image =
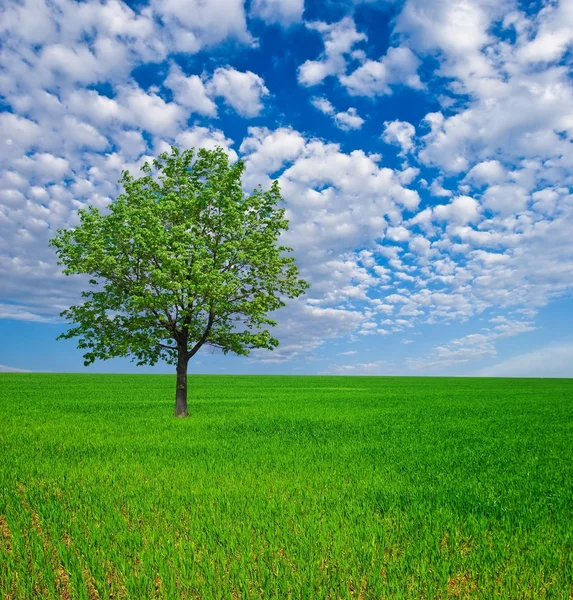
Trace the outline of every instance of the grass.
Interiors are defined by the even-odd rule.
[[[0,587],[4,599],[56,598],[63,599],[232,599],[243,598],[362,599],[443,598],[572,599],[573,590],[573,380],[524,380],[435,378],[190,376],[190,419],[173,419],[174,377],[138,375],[1,374],[0,379]]]

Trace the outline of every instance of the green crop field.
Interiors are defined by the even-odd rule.
[[[119,599],[223,599],[252,598],[359,599],[444,598],[573,599],[573,380],[540,380],[354,377],[190,376],[189,420],[172,418],[175,381],[173,376],[113,375],[0,374],[0,598]]]

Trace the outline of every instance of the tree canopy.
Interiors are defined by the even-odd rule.
[[[277,206],[282,199],[277,180],[265,192],[259,187],[248,195],[242,188],[243,161],[231,163],[223,148],[181,151],[173,146],[170,154],[164,153],[141,169],[145,174],[137,179],[124,170],[120,181],[124,190],[110,205],[106,215],[93,206],[78,211],[79,226],[59,231],[51,241],[66,275],[89,274],[90,289],[81,293],[85,302],[61,313],[73,326],[57,339],[79,337],[78,347],[84,351],[84,364],[88,365],[97,360],[130,356],[140,365],[153,365],[162,360],[177,366],[176,415],[187,416],[187,362],[205,345],[246,356],[254,348],[274,349],[279,343],[269,330],[277,323],[267,314],[285,305],[285,299],[300,296],[309,285],[300,277],[291,248],[277,244],[280,233],[289,228],[284,209]]]

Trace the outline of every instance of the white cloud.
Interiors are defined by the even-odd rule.
[[[0,27],[4,50],[0,62],[3,68],[2,83],[4,91],[10,95],[38,86],[50,89],[75,83],[91,83],[99,81],[115,81],[125,79],[133,66],[140,61],[162,61],[166,54],[163,32],[158,26],[149,10],[144,10],[138,15],[124,3],[119,1],[79,3],[68,0],[51,3],[34,0],[27,0],[22,3],[12,3],[3,14],[3,23]]]
[[[279,348],[270,353],[263,351],[255,351],[251,353],[253,360],[275,363],[283,362],[302,357],[306,357],[331,339],[341,337],[352,333],[364,318],[360,311],[354,310],[317,307],[303,301],[290,302],[288,306],[277,311],[277,318],[278,324],[273,332],[281,341]]]
[[[345,131],[353,130],[361,128],[365,121],[365,120],[358,115],[356,109],[351,107],[345,111],[337,113],[334,117],[335,124],[341,129]]]
[[[336,111],[335,111],[334,107],[331,102],[327,99],[323,97],[313,97],[311,100],[312,105],[324,114],[329,115],[334,115]]]
[[[573,116],[573,87],[562,65],[533,66],[525,48],[536,39],[558,4],[552,4],[535,16],[509,12],[507,3],[460,1],[441,3],[409,0],[397,20],[396,31],[402,34],[401,41],[421,53],[432,54],[440,64],[437,74],[447,77],[449,103],[446,111],[427,114],[422,124],[431,130],[419,142],[420,153],[409,157],[438,168],[438,175],[428,187],[433,196],[453,195],[450,204],[427,207],[406,223],[420,237],[412,248],[417,286],[442,286],[448,298],[454,300],[461,289],[464,301],[451,306],[436,303],[438,296],[427,289],[409,295],[412,302],[429,301],[423,310],[430,322],[446,318],[468,318],[489,308],[499,311],[512,306],[533,312],[556,297],[572,291],[573,252],[565,232],[573,223],[570,168],[573,162],[571,147]],[[563,37],[547,42],[547,56],[541,50],[538,63],[563,54]],[[492,24],[515,36],[515,43],[494,37]],[[449,183],[444,190],[443,180],[452,174],[466,175],[456,188]],[[560,16],[562,23],[568,22],[565,15]]]
[[[494,343],[487,335],[479,334],[471,334],[456,340],[447,345],[437,347],[432,351],[432,356],[424,359],[411,359],[407,360],[407,365],[414,370],[434,369],[439,368],[450,367],[459,364],[496,356],[496,352]]]
[[[0,278],[3,282],[2,299],[11,303],[0,306],[0,317],[39,322],[52,321],[57,313],[78,299],[80,285],[86,285],[81,278],[64,278],[55,263],[55,256],[48,249],[47,242],[57,228],[76,225],[77,208],[90,204],[102,208],[118,193],[117,181],[121,176],[121,170],[126,169],[138,176],[141,164],[153,157],[141,155],[147,146],[140,133],[135,131],[117,132],[117,137],[130,152],[123,154],[116,152],[105,154],[86,151],[86,144],[95,131],[67,116],[59,123],[62,134],[58,140],[49,128],[40,139],[51,146],[60,144],[61,155],[51,152],[34,152],[28,156],[21,154],[3,157],[0,198]],[[208,146],[221,145],[228,147],[231,142],[220,132],[206,128],[194,127],[176,134],[175,140],[178,145]],[[41,126],[46,126],[44,119],[40,118]],[[20,197],[9,200],[17,192]],[[80,141],[83,151],[78,153]]]
[[[13,164],[22,174],[32,180],[44,184],[52,182],[59,182],[69,172],[70,164],[68,160],[62,157],[55,156],[49,153],[37,153],[30,156],[23,156],[14,159]]]
[[[197,75],[186,76],[176,64],[172,64],[168,76],[165,80],[164,85],[172,90],[176,102],[194,112],[213,117],[217,115],[217,108],[215,103],[208,97],[205,85],[201,78]]]
[[[2,154],[14,156],[35,147],[42,134],[42,129],[33,121],[8,112],[0,113],[0,127],[3,132]]]
[[[251,6],[251,15],[259,18],[268,23],[279,23],[283,25],[289,25],[293,23],[301,21],[304,8],[304,0],[254,0]]]
[[[326,77],[336,75],[343,75],[346,68],[346,56],[351,52],[354,45],[367,39],[365,34],[357,32],[355,24],[352,18],[346,17],[337,23],[329,24],[322,22],[307,23],[308,28],[319,32],[322,36],[324,44],[324,51],[319,60],[308,60],[299,68],[298,79],[303,86],[312,86],[321,83]]]
[[[474,164],[487,161],[503,153],[506,161],[514,162],[522,158],[539,158],[546,159],[552,156],[568,156],[570,152],[567,142],[562,139],[560,132],[569,131],[569,137],[573,132],[571,128],[573,93],[570,85],[564,81],[565,73],[560,67],[543,72],[511,77],[507,82],[497,81],[495,86],[485,87],[467,109],[448,118],[444,118],[441,114],[431,114],[432,131],[423,138],[426,146],[419,155],[423,162],[439,166],[449,172],[458,173],[469,170]]]
[[[93,90],[80,90],[66,91],[62,93],[62,102],[54,105],[48,110],[37,103],[32,109],[38,116],[44,131],[44,145],[59,147],[81,143],[95,150],[105,148],[105,137],[127,140],[124,136],[124,131],[129,128],[141,129],[157,135],[172,135],[186,124],[189,110],[175,102],[167,102],[156,92],[143,90],[134,81],[129,84],[117,84],[113,98],[99,94]],[[52,130],[49,137],[45,136],[47,130]]]
[[[431,242],[421,235],[417,235],[409,241],[409,248],[412,252],[426,256],[429,251],[431,246]]]
[[[248,118],[257,116],[262,111],[263,107],[261,98],[269,94],[269,90],[265,87],[263,79],[251,71],[241,72],[231,67],[216,69],[212,77],[206,86],[211,95],[223,97],[226,103],[233,108],[241,115]]]
[[[39,67],[44,70],[53,72],[63,76],[71,81],[85,84],[99,81],[103,74],[102,65],[97,56],[91,52],[89,48],[83,45],[79,45],[74,48],[66,46],[62,44],[55,44],[44,47],[40,56]]]
[[[419,200],[417,194],[400,184],[398,172],[377,165],[379,157],[358,151],[347,154],[340,151],[339,146],[312,139],[306,139],[292,129],[279,129],[272,132],[262,128],[251,128],[249,137],[242,142],[241,151],[245,154],[246,182],[259,182],[271,173],[278,177],[287,205],[287,216],[290,221],[290,229],[283,237],[286,244],[295,248],[303,276],[311,280],[312,286],[305,300],[310,306],[340,310],[348,302],[369,302],[369,291],[388,276],[380,269],[372,252],[367,250],[356,253],[354,249],[361,246],[374,246],[373,241],[383,235],[388,224],[383,215],[398,215],[405,209],[415,209]],[[380,328],[367,326],[363,331],[373,331],[382,336]],[[355,329],[362,320],[368,322],[366,316],[360,316],[360,320],[352,324]],[[320,333],[315,326],[306,325],[319,337]],[[314,314],[310,309],[306,314],[307,324]]]
[[[34,44],[40,44],[54,39],[57,34],[57,30],[54,15],[47,4],[42,0],[28,0],[19,5],[15,3],[6,5],[0,27],[1,34],[9,34]]]
[[[114,140],[118,147],[121,154],[129,160],[135,160],[141,156],[145,151],[147,147],[147,143],[139,131],[131,130],[123,130],[115,133],[114,136]]]
[[[533,203],[532,208],[534,211],[542,215],[555,216],[557,211],[558,211],[560,195],[556,188],[548,187],[537,191],[531,195]]]
[[[537,30],[533,39],[524,43],[518,51],[518,58],[529,63],[546,63],[560,60],[568,49],[573,45],[573,10],[569,2],[562,0],[558,2],[547,3],[538,14],[536,18]]]
[[[404,155],[413,149],[414,145],[413,139],[416,133],[415,127],[409,122],[396,120],[392,121],[384,121],[384,131],[382,135],[382,138],[386,143],[398,145],[401,149],[400,155]]]
[[[3,38],[4,52],[0,60],[4,69],[2,87],[9,93],[38,85],[50,89],[75,83],[114,82],[126,82],[133,67],[138,64],[164,61],[169,51],[193,53],[228,39],[234,39],[244,43],[252,43],[252,39],[246,28],[243,0],[184,0],[154,0],[136,12],[125,3],[117,0],[78,3],[72,0],[60,0],[55,3],[38,0],[25,0],[21,3],[13,3],[4,10],[0,34]]]
[[[54,322],[53,316],[40,314],[43,312],[41,308],[38,310],[39,307],[33,307],[16,304],[10,304],[0,303],[0,319],[8,319],[32,322],[36,322],[47,323]]]
[[[108,147],[109,143],[106,137],[101,134],[94,126],[83,122],[72,116],[67,115],[63,119],[61,126],[61,130],[66,146],[79,149],[84,149],[102,151]]]
[[[251,43],[252,39],[247,30],[243,0],[210,0],[206,3],[202,0],[151,0],[151,6],[154,12],[161,16],[166,24],[176,49],[181,52],[194,53],[206,46],[211,46],[229,38],[238,40],[244,43]]]
[[[187,113],[180,105],[172,102],[167,102],[157,94],[152,92],[146,92],[138,86],[121,86],[119,90],[119,100],[127,109],[127,121],[132,125],[146,130],[157,135],[173,135],[179,130],[186,119]]]
[[[321,111],[324,114],[331,116],[336,126],[340,129],[347,131],[354,129],[360,129],[365,121],[357,114],[357,110],[352,107],[345,111],[337,112],[331,102],[327,99],[323,97],[315,97],[310,100],[314,107]]]
[[[250,191],[259,184],[266,182],[270,184],[270,175],[282,169],[286,164],[291,163],[303,153],[306,141],[301,133],[289,128],[280,128],[273,131],[263,127],[249,127],[247,136],[241,143],[240,150],[246,157],[246,168],[244,180],[244,188]]]
[[[443,3],[431,1],[431,11],[426,1],[409,0],[398,19],[396,30],[406,36],[409,44],[420,51],[434,53],[440,64],[439,74],[450,78],[449,91],[452,96],[465,95],[461,108],[446,118],[441,112],[426,115],[426,122],[432,129],[423,139],[425,146],[418,155],[424,163],[437,166],[449,173],[470,172],[469,181],[485,177],[485,183],[502,183],[503,170],[523,159],[546,160],[557,156],[559,162],[569,164],[573,159],[568,139],[573,135],[573,91],[565,66],[549,65],[541,69],[524,58],[523,53],[553,11],[549,6],[536,17],[509,11],[514,7],[511,0],[501,2],[465,0]],[[513,44],[492,34],[493,24],[509,35],[514,35],[517,40]],[[571,16],[563,14],[563,27]],[[471,172],[480,162],[482,166]]]
[[[192,148],[202,148],[213,149],[218,146],[222,147],[228,154],[231,161],[237,160],[237,154],[231,147],[234,141],[225,136],[223,132],[220,130],[199,126],[194,126],[179,133],[175,138],[175,144],[183,149]],[[169,153],[171,144],[164,140],[157,138],[154,144],[154,156],[165,151]]]
[[[492,377],[560,377],[573,378],[573,341],[564,343],[552,344],[532,351],[516,355],[489,367],[483,368],[477,373],[479,376]]]
[[[0,365],[0,372],[8,372],[12,373],[17,372],[25,372],[27,373],[32,371],[16,368],[4,365]]]
[[[479,203],[474,199],[468,196],[456,196],[448,205],[438,205],[433,208],[433,217],[439,220],[452,221],[461,224],[476,222],[480,218]]]
[[[481,65],[477,55],[483,46],[491,39],[488,32],[491,22],[506,14],[510,1],[484,0],[480,2],[473,0],[455,0],[445,3],[438,0],[408,0],[398,16],[395,31],[405,36],[413,47],[426,52],[440,50],[446,54],[463,60],[477,70]]]
[[[179,134],[176,138],[176,143],[183,148],[191,148],[189,147],[199,148],[203,147],[209,149],[213,149],[218,146],[223,148],[228,154],[231,161],[237,160],[237,154],[235,150],[231,148],[233,141],[225,136],[223,132],[219,130],[203,127],[196,126]]]
[[[392,92],[391,85],[400,84],[416,89],[423,89],[423,85],[417,73],[420,61],[408,47],[392,47],[388,49],[387,54],[378,61],[368,60],[349,75],[341,75],[340,81],[350,94],[372,97],[391,94]]]
[[[498,160],[488,160],[476,164],[468,173],[465,178],[465,180],[473,182],[479,185],[487,184],[489,185],[501,183],[507,178],[507,174],[504,168]]]
[[[68,109],[78,116],[83,117],[100,126],[104,126],[114,121],[126,121],[128,118],[127,109],[119,103],[116,99],[101,95],[94,90],[90,90],[82,89],[78,90],[74,89],[66,94],[64,98],[64,102]]]
[[[386,237],[390,240],[396,242],[403,242],[409,239],[411,234],[409,230],[402,226],[398,226],[396,227],[389,227],[386,231]]]
[[[495,342],[500,338],[509,337],[535,329],[530,322],[522,321],[508,321],[503,325],[496,327],[491,331],[486,329],[483,333],[475,333],[453,340],[447,344],[435,347],[430,354],[423,358],[412,358],[407,360],[408,367],[414,370],[441,369],[464,363],[469,363],[487,358],[495,358],[497,354]]]
[[[439,178],[433,180],[430,186],[430,191],[433,197],[450,197],[454,194],[452,191],[444,188],[441,184],[442,177],[437,177]]]
[[[526,189],[520,186],[508,184],[509,185],[495,185],[488,188],[483,195],[483,204],[492,210],[503,215],[518,214],[525,210],[529,196]]]
[[[365,363],[358,363],[342,365],[331,365],[324,374],[333,374],[358,376],[361,375],[374,375],[381,374],[388,371],[387,365],[387,361],[383,360],[377,360]]]

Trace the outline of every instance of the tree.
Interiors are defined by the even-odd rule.
[[[189,361],[205,344],[244,356],[253,348],[273,349],[279,344],[266,327],[277,325],[267,314],[285,305],[283,298],[293,298],[303,294],[308,285],[299,275],[294,258],[286,255],[292,248],[277,245],[279,234],[288,228],[285,210],[276,206],[282,200],[277,180],[265,192],[259,187],[250,195],[244,194],[241,181],[244,165],[240,160],[231,165],[223,148],[180,151],[172,146],[170,155],[165,152],[152,162],[155,170],[147,163],[140,169],[146,174],[136,179],[126,171],[122,171],[123,192],[111,203],[105,216],[92,206],[78,211],[79,225],[74,229],[59,230],[49,244],[54,247],[66,275],[88,274],[91,289],[81,294],[87,300],[60,313],[75,325],[56,339],[79,337],[78,348],[85,350],[84,362],[86,366],[98,359],[132,356],[138,365],[155,364],[161,359],[176,366],[177,377],[175,417],[187,417],[187,369]]]

